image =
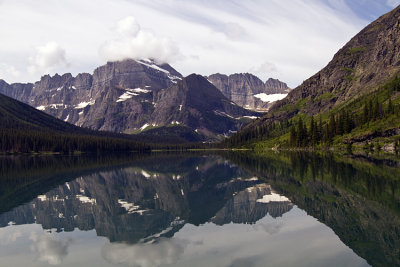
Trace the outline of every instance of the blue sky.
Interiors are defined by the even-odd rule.
[[[0,45],[0,78],[10,82],[23,82],[39,80],[42,74],[91,72],[97,67],[108,61],[129,58],[154,58],[161,62],[168,62],[184,75],[195,73],[206,75],[218,72],[228,74],[240,72],[250,72],[265,80],[270,77],[277,78],[288,83],[293,88],[326,65],[337,51],[353,36],[372,21],[400,4],[400,0],[228,0],[65,0],[0,0],[0,34],[2,38]]]

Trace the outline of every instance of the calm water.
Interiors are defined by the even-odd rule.
[[[192,266],[398,266],[400,262],[400,225],[399,170],[393,161],[372,162],[367,159],[337,158],[331,155],[322,157],[308,154],[274,154],[257,157],[250,154],[235,153],[223,155],[182,154],[136,155],[128,157],[119,156],[104,158],[76,157],[0,157],[0,266]]]

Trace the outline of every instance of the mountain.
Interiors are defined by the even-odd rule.
[[[344,143],[367,147],[375,139],[373,146],[388,146],[393,152],[398,145],[397,138],[400,134],[400,122],[399,118],[400,106],[400,52],[400,6],[379,18],[365,28],[336,53],[327,66],[289,93],[287,97],[273,105],[268,114],[245,129],[248,133],[260,127],[268,132],[266,139],[276,138],[268,145],[273,146],[279,145],[302,146],[323,144],[324,145],[339,145]],[[285,123],[286,130],[277,131],[272,127],[278,123]],[[379,143],[377,138],[384,137],[384,142]],[[313,126],[311,120],[314,116]],[[310,134],[310,130],[315,132]]]
[[[217,73],[207,77],[208,80],[214,85],[229,99],[240,106],[247,109],[265,112],[267,111],[274,101],[281,99],[287,95],[290,90],[285,83],[279,81],[279,80],[270,78],[265,83],[252,74],[246,73],[227,75]]]
[[[145,130],[151,130],[150,134],[168,133],[164,127],[175,126],[177,136],[190,136],[190,141],[206,140],[238,130],[249,119],[241,120],[242,116],[258,116],[259,114],[242,109],[233,104],[205,79],[201,77],[191,76],[185,78],[168,64],[157,64],[152,60],[127,60],[116,62],[110,62],[96,69],[92,75],[87,73],[79,74],[75,77],[68,73],[61,76],[57,74],[53,76],[46,75],[34,84],[9,84],[0,80],[0,92],[37,108],[53,116],[73,124],[95,130],[110,131],[120,133],[141,133]],[[162,128],[157,131],[153,128]]]
[[[165,122],[173,124],[181,124],[186,125],[198,132],[211,137],[214,133],[221,134],[228,134],[239,129],[246,124],[242,119],[260,114],[243,109],[231,102],[214,86],[203,77],[199,75],[193,74],[180,81],[175,85],[160,91],[157,95],[156,103],[156,108],[152,115],[151,121],[152,125],[165,125]]]

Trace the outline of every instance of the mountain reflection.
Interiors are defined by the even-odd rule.
[[[269,214],[274,218],[279,217],[292,209],[293,205],[287,198],[278,194],[267,184],[237,166],[217,156],[199,157],[171,156],[149,157],[119,168],[97,172],[68,181],[37,197],[29,203],[17,207],[0,215],[0,226],[4,227],[10,224],[40,224],[44,229],[59,232],[63,231],[68,232],[77,228],[81,230],[90,230],[95,229],[98,236],[106,236],[111,242],[140,243],[144,245],[136,246],[134,255],[140,255],[146,243],[153,243],[156,239],[158,248],[172,251],[166,247],[172,246],[164,238],[172,236],[187,223],[197,225],[210,222],[220,225],[231,223],[241,223],[252,224]],[[104,254],[108,257],[112,257],[112,251],[122,251],[133,248],[120,243],[118,248],[112,246]],[[180,251],[180,245],[175,245],[173,251]]]

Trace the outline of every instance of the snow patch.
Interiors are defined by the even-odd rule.
[[[69,113],[66,118],[64,120],[66,123],[69,119]]]
[[[217,115],[227,117],[234,119],[236,119],[234,117],[226,113],[221,111],[216,110],[213,112]]]
[[[93,100],[92,101],[86,102],[82,102],[77,105],[76,105],[74,109],[82,109],[88,106],[88,105],[92,105],[96,102]]]
[[[46,195],[39,195],[38,194],[37,199],[41,201],[46,201],[47,199]]]
[[[179,111],[182,111],[182,106],[184,105],[179,105]]]
[[[152,176],[150,174],[143,170],[142,169],[141,173],[145,178],[149,178]]]
[[[183,177],[181,175],[172,175],[173,180],[179,180]]]
[[[157,71],[165,73],[168,77],[173,83],[177,83],[177,80],[181,80],[181,78],[177,76],[170,74],[170,72],[162,68],[155,64],[154,63],[152,60],[147,59],[143,59],[141,60],[137,60],[137,62],[147,67],[157,70]]]
[[[271,192],[271,194],[265,195],[260,199],[257,199],[256,202],[262,203],[279,202],[290,202],[290,201],[287,197]]]
[[[148,93],[152,91],[150,90],[140,88],[136,88],[134,89],[125,89],[128,91],[138,93]]]
[[[149,127],[149,123],[148,125],[147,123],[143,125],[140,129],[141,131],[142,129],[142,131],[148,127]]]
[[[176,125],[174,124],[179,125],[182,123],[177,121],[172,121],[171,124]]]
[[[138,213],[141,215],[147,210],[139,210],[140,206],[136,205],[133,204],[135,203],[130,203],[121,199],[118,199],[118,203],[129,213],[127,214]]]
[[[59,107],[63,108],[61,107],[65,107],[66,109],[67,105],[65,105],[61,103],[62,104],[50,104],[46,106],[42,105],[35,108],[42,111],[43,111],[47,108],[58,109]]]
[[[242,118],[256,119],[260,117],[254,116],[243,116]]]
[[[147,59],[142,59],[144,60],[137,60],[137,62],[143,65],[156,70],[167,74],[170,74],[169,71],[166,70],[161,68],[155,64],[151,60]],[[146,62],[148,63],[145,63]]]
[[[76,90],[78,89],[74,86],[70,87],[75,90]]]
[[[132,96],[136,96],[138,95],[137,93],[126,91],[128,92],[126,92],[120,96],[119,95],[119,99],[115,102],[122,102],[127,100],[128,99],[132,98]]]
[[[96,204],[96,199],[93,199],[86,196],[80,195],[76,195],[76,198],[83,203]]]
[[[58,107],[62,107],[65,105],[61,103],[62,104],[51,104],[47,106],[53,109],[58,109]]]
[[[262,93],[254,95],[254,97],[259,98],[261,101],[266,102],[274,102],[282,99],[286,97],[288,95],[286,94],[272,94],[268,95],[264,93]]]
[[[185,221],[180,219],[180,217],[176,217],[170,224],[170,226],[158,233],[152,235],[140,240],[142,242],[146,242],[150,240],[153,240],[160,237],[160,236],[165,234],[171,231],[175,227],[177,226],[185,223]]]

